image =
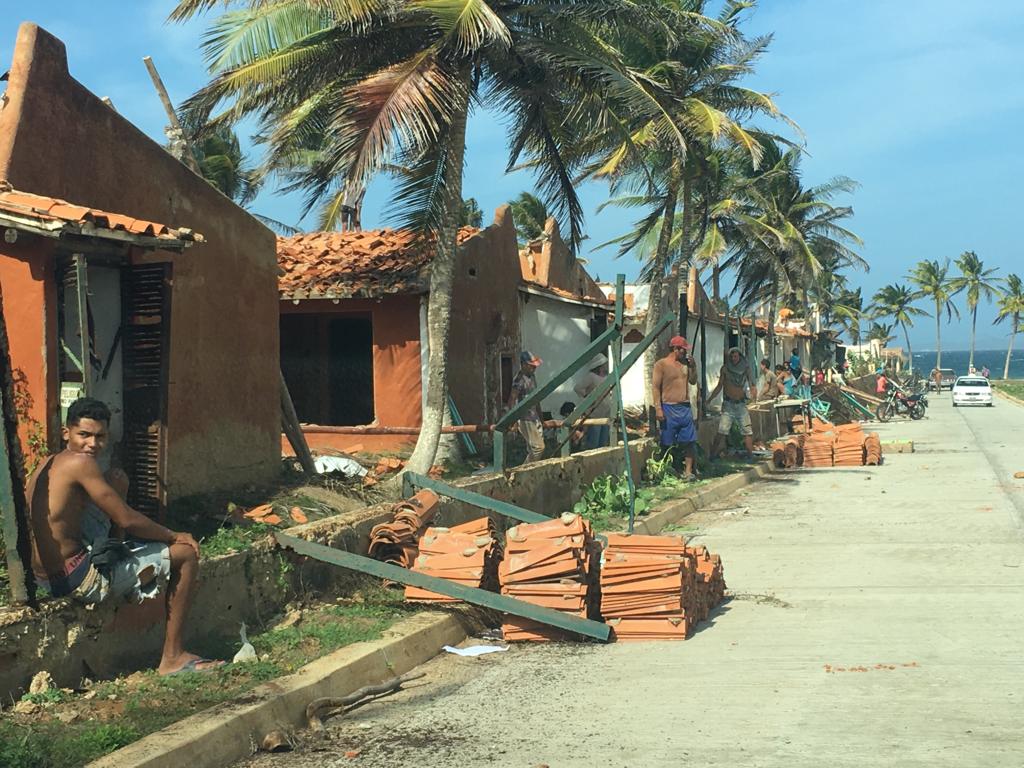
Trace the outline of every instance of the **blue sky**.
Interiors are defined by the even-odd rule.
[[[967,6],[960,0],[763,0],[745,27],[750,34],[774,34],[774,41],[749,85],[774,94],[781,109],[801,126],[807,140],[806,182],[812,185],[836,174],[854,177],[862,186],[850,200],[857,212],[852,227],[865,241],[862,253],[871,265],[870,274],[853,276],[869,295],[883,284],[901,279],[917,260],[952,257],[970,248],[1002,273],[1024,270],[1021,245],[1012,234],[1019,212],[1015,196],[1024,168],[1024,149],[1015,137],[1024,121],[1024,92],[1019,73],[1024,71],[1024,4],[1013,0],[976,0]],[[9,63],[18,25],[24,19],[36,22],[66,42],[72,74],[96,94],[110,97],[119,111],[155,139],[163,141],[164,115],[140,58],[152,55],[176,104],[202,85],[207,78],[198,49],[206,19],[180,26],[164,23],[174,0],[70,2],[63,0],[5,0],[0,23],[0,67]],[[533,184],[527,173],[505,175],[506,148],[502,126],[485,112],[470,120],[465,190],[487,213]],[[584,188],[589,244],[601,243],[621,233],[630,224],[629,213],[593,211],[607,197],[603,185]],[[299,220],[301,201],[265,191],[252,209],[289,223]],[[609,280],[619,270],[634,278],[636,262],[614,259],[610,251],[586,252],[592,273]],[[1007,329],[993,325],[994,309],[983,305],[978,318],[979,348],[1004,347]],[[364,226],[383,224],[389,185],[382,180],[368,190]],[[934,322],[923,317],[911,334],[916,349],[934,347]],[[967,323],[943,328],[945,348],[966,348],[970,329]]]

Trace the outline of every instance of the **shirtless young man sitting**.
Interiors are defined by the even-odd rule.
[[[695,362],[688,352],[690,345],[682,336],[675,336],[669,341],[670,352],[655,363],[652,378],[652,399],[655,405],[657,418],[660,424],[661,443],[667,453],[677,446],[681,448],[673,453],[673,467],[678,474],[683,472],[683,459],[685,453],[685,476],[688,481],[696,480],[693,468],[697,433],[690,407],[689,387],[697,382],[697,371]]]
[[[97,460],[107,441],[111,413],[103,402],[84,397],[71,404],[62,433],[66,448],[45,462],[31,477],[27,487],[33,543],[33,568],[38,585],[55,597],[69,597],[88,604],[120,599],[138,601],[155,596],[166,587],[166,634],[158,671],[164,675],[182,671],[205,671],[223,665],[186,652],[182,644],[184,624],[197,586],[199,545],[190,534],[174,532],[129,507],[123,499],[128,487],[128,477],[118,469],[104,475]],[[109,539],[112,523],[127,537],[123,548]]]

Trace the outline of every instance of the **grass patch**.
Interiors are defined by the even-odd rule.
[[[1024,381],[1016,380],[1010,380],[1006,381],[996,382],[995,387],[999,390],[1019,399],[1024,399]]]
[[[185,673],[163,678],[154,671],[142,672],[93,686],[88,698],[59,690],[27,695],[24,699],[40,706],[42,710],[28,716],[7,712],[0,720],[0,766],[7,768],[75,768],[204,709],[237,698],[263,682],[291,673],[313,660],[355,642],[378,639],[396,620],[416,610],[404,603],[402,591],[384,589],[375,582],[363,581],[361,590],[341,604],[324,605],[305,611],[297,625],[272,628],[249,637],[260,658],[257,662],[229,665],[212,673]],[[239,646],[238,637],[211,640],[196,650],[206,655],[230,659]]]
[[[204,557],[212,557],[246,550],[255,542],[268,536],[276,529],[272,526],[256,523],[249,527],[236,526],[219,528],[211,535],[206,536],[200,539],[201,550]]]

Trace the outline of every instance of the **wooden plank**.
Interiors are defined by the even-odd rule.
[[[318,474],[309,448],[302,430],[282,371],[279,370],[280,382],[280,393],[282,413],[282,422],[285,433],[305,473],[311,475]]]
[[[358,571],[369,575],[428,590],[469,603],[538,622],[601,641],[608,641],[611,628],[606,624],[578,617],[552,609],[539,606],[522,600],[459,584],[448,580],[427,575],[359,555],[279,533],[274,534],[280,546],[293,550],[298,554],[333,565]]]
[[[91,396],[93,392],[90,341],[88,326],[88,304],[87,293],[88,285],[86,256],[77,252],[73,257],[74,264],[80,341],[80,367],[83,378],[83,391],[85,396]]]

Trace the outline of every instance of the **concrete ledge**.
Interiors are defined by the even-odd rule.
[[[305,726],[305,707],[313,699],[324,696],[343,696],[360,688],[407,672],[436,655],[444,645],[458,644],[466,637],[466,630],[455,615],[434,613],[418,614],[392,627],[381,640],[344,647],[307,665],[294,674],[262,685],[233,702],[228,702],[200,712],[91,763],[91,768],[218,768],[250,755],[252,741],[258,743],[266,733],[277,728],[287,730]]]
[[[649,515],[641,522],[635,525],[634,529],[637,534],[655,535],[666,527],[703,508],[719,501],[773,472],[771,464],[766,462],[755,466],[743,472],[717,479],[680,497],[665,504],[658,510]]]

